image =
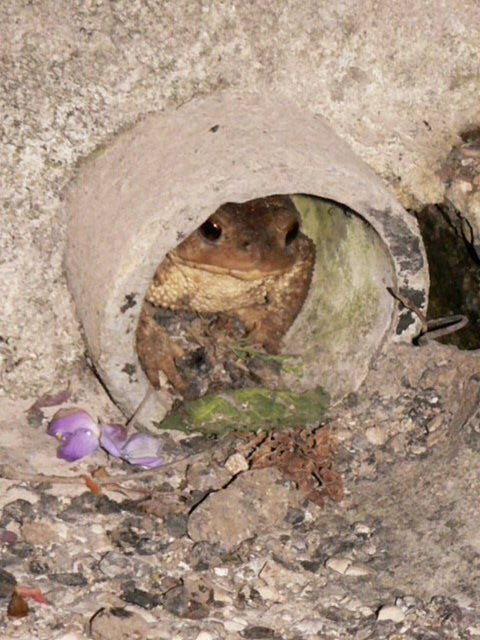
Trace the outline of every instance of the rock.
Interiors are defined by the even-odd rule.
[[[195,576],[188,576],[176,586],[168,590],[164,597],[163,604],[164,608],[172,614],[178,617],[197,620],[207,617],[210,611],[210,606],[213,599],[213,589],[210,584],[202,579]]]
[[[15,576],[5,570],[0,569],[0,598],[10,598],[11,595],[17,583]]]
[[[381,446],[385,443],[386,439],[386,430],[381,427],[376,426],[374,427],[369,427],[365,432],[365,436],[369,443],[374,445]]]
[[[353,563],[347,567],[345,571],[345,575],[358,577],[363,576],[369,575],[373,572],[366,566],[360,563]]]
[[[213,636],[209,633],[205,631],[201,631],[196,637],[195,640],[214,640],[214,636]]]
[[[361,536],[367,537],[371,535],[372,531],[371,527],[369,527],[366,523],[362,522],[357,522],[353,524],[353,529],[356,535]]]
[[[38,545],[47,546],[53,543],[62,541],[59,534],[49,523],[39,521],[35,522],[24,523],[21,529],[22,536],[25,541],[26,542],[33,545]]]
[[[243,631],[247,625],[246,621],[239,618],[234,619],[230,619],[225,621],[224,626],[226,630],[233,633]],[[250,637],[252,636],[247,636],[243,633],[243,637]]]
[[[345,574],[352,563],[351,559],[343,557],[332,557],[327,560],[325,564],[327,568],[339,573]]]
[[[220,543],[226,550],[233,550],[243,541],[280,524],[286,516],[294,493],[278,471],[272,468],[268,468],[246,472],[240,475],[225,489],[209,495],[193,512],[188,521],[188,533],[194,541],[206,540],[211,543]]]
[[[377,615],[377,621],[392,621],[396,623],[402,622],[405,618],[405,614],[399,606],[393,605],[384,605],[378,610]]]
[[[143,618],[138,614],[121,607],[114,607],[109,609],[100,609],[98,613],[92,617],[90,624],[90,637],[94,640],[129,640],[136,637],[141,638],[148,637],[149,626]]]
[[[234,453],[227,459],[225,463],[225,467],[232,476],[236,475],[242,471],[246,471],[249,467],[249,466],[244,456],[239,453]]]

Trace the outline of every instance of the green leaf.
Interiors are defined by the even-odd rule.
[[[154,423],[159,429],[172,429],[190,432],[196,431],[210,435],[221,436],[233,430],[238,431],[254,432],[260,429],[269,431],[297,426],[316,425],[328,408],[330,400],[328,393],[322,387],[300,393],[270,390],[263,388],[251,388],[228,391],[207,396],[184,404],[176,411],[169,415],[161,423]]]

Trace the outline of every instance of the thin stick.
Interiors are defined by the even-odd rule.
[[[398,292],[394,291],[392,287],[387,287],[387,291],[396,299],[408,309],[415,313],[420,320],[422,325],[421,332],[422,334],[427,333],[428,329],[428,322],[426,317],[420,309],[413,303],[405,297]]]
[[[202,456],[205,452],[200,452],[195,454],[191,454],[182,458],[166,463],[160,467],[153,469],[148,469],[143,471],[111,476],[104,478],[91,478],[95,483],[100,486],[108,485],[114,483],[118,484],[127,481],[153,476],[171,468]],[[74,484],[85,481],[81,477],[87,475],[84,473],[74,476],[67,476],[36,474],[18,472],[5,467],[0,470],[0,478],[10,480],[33,483],[51,483]]]

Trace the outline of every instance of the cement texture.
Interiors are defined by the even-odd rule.
[[[145,478],[100,451],[73,466],[55,458],[56,443],[45,435],[45,426],[57,408],[33,402],[41,393],[56,392],[58,405],[79,405],[110,424],[123,418],[84,363],[84,345],[63,271],[66,223],[63,193],[82,159],[148,114],[229,89],[274,93],[325,119],[407,207],[443,201],[444,185],[436,173],[463,131],[479,125],[480,65],[480,5],[477,0],[364,0],[345,0],[171,1],[6,0],[0,4],[0,180],[2,204],[0,231],[0,323],[1,523],[2,558],[0,635],[5,638],[72,640],[133,638],[212,640],[250,638],[392,640],[401,638],[443,640],[480,637],[479,584],[479,354],[433,344],[417,347],[394,345],[371,370],[364,385],[329,416],[328,423],[339,443],[337,464],[346,491],[343,501],[320,508],[305,501],[287,509],[286,518],[244,541],[236,555],[188,536],[189,510],[209,493],[220,494],[231,479],[219,443],[164,440],[164,457],[174,465],[161,467],[157,476]],[[42,590],[50,605],[30,601],[31,614],[18,620],[5,614],[14,583]],[[83,484],[92,467],[103,467],[105,493],[96,495]],[[240,500],[251,524],[251,504],[260,504],[265,485],[251,481],[256,495]],[[265,515],[278,514],[281,501],[265,502]]]
[[[22,396],[44,391],[67,377],[70,365],[82,357],[84,347],[63,274],[65,218],[61,191],[75,173],[77,162],[149,112],[180,105],[200,95],[217,93],[229,88],[261,93],[267,90],[296,102],[301,108],[326,117],[334,129],[382,177],[405,206],[442,200],[444,186],[434,173],[464,130],[478,123],[480,7],[474,0],[353,2],[332,3],[324,1],[243,3],[239,1],[227,2],[151,1],[83,2],[75,0],[42,0],[36,3],[13,0],[0,5],[1,146],[2,222],[0,234],[1,358],[1,394]]]

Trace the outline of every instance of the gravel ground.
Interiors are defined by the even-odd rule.
[[[83,158],[146,114],[231,88],[293,99],[308,112],[321,115],[388,184],[405,207],[416,208],[444,200],[445,184],[438,171],[464,131],[478,122],[479,5],[475,0],[399,3],[394,0],[332,3],[324,0],[282,3],[266,0],[254,9],[246,2],[169,0],[151,1],[11,0],[0,4],[0,75],[2,219],[0,238],[0,418],[2,434],[0,445],[0,634],[4,639],[77,640],[85,638],[192,639],[281,638],[407,638],[427,640],[480,637],[478,602],[480,534],[478,507],[478,355],[436,345],[393,349],[375,365],[362,388],[330,412],[325,421],[339,442],[334,464],[342,476],[345,495],[341,502],[326,501],[323,508],[311,502],[274,468],[243,470],[233,439],[217,442],[174,434],[163,435],[166,465],[146,476],[100,452],[72,466],[56,458],[54,441],[45,435],[45,426],[57,407],[28,411],[40,394],[61,392],[70,380],[68,405],[78,405],[112,423],[123,418],[83,362],[85,348],[63,274],[66,219],[61,194]],[[103,468],[102,493],[80,477]],[[27,616],[23,599],[11,595],[15,591],[29,595]]]
[[[480,530],[477,505],[480,420],[474,413],[479,391],[479,355],[432,343],[423,347],[397,347],[378,360],[361,389],[332,410],[324,422],[339,441],[334,463],[342,476],[345,495],[339,503],[327,500],[323,508],[313,503],[273,467],[246,471],[239,454],[231,458],[239,439],[229,438],[218,441],[175,433],[161,434],[166,465],[147,474],[98,452],[82,462],[70,465],[55,458],[55,441],[45,436],[45,423],[56,407],[28,413],[29,401],[2,403],[2,479],[0,533],[2,560],[0,576],[1,631],[4,638],[67,639],[93,638],[192,639],[409,638],[476,638],[480,633],[478,602]],[[69,405],[78,405],[111,421],[120,418],[89,371],[79,369],[71,381]],[[29,612],[25,617],[6,616],[14,583],[19,587],[39,588],[47,603],[43,604],[28,598]],[[79,475],[91,473],[102,486],[101,494],[86,488]],[[39,473],[50,477],[40,483]]]

